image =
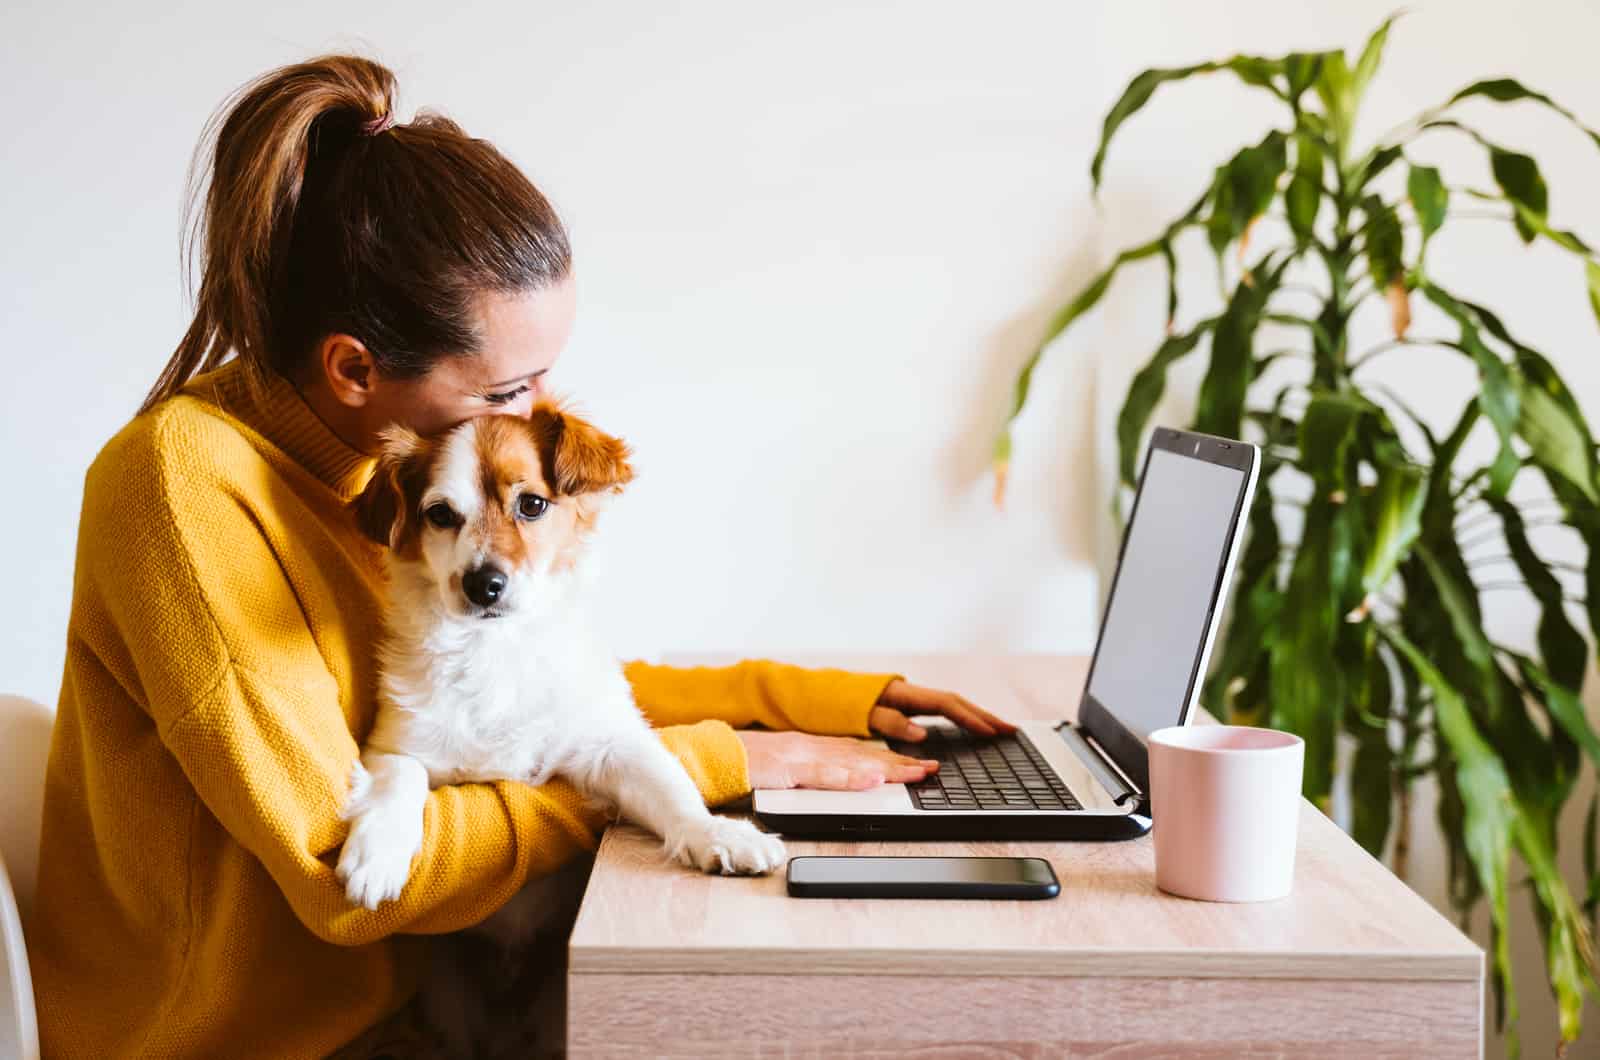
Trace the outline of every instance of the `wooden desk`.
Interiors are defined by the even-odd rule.
[[[791,855],[840,853],[1030,855],[1050,859],[1063,887],[1057,900],[1036,901],[790,900],[781,873],[762,878],[705,877],[660,861],[657,840],[632,827],[613,828],[604,838],[571,940],[568,986],[568,1038],[571,1057],[953,1058],[962,1057],[1478,1057],[1482,1030],[1483,952],[1310,805],[1303,805],[1294,894],[1281,901],[1250,905],[1213,904],[1171,897],[1155,889],[1151,839],[1116,843],[788,843]],[[905,673],[911,680],[954,689],[1006,718],[1059,717],[1076,700],[1087,660],[1076,657],[876,656],[826,659],[830,664]]]

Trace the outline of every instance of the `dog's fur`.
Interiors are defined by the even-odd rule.
[[[350,901],[372,908],[401,894],[422,841],[424,804],[432,786],[507,779],[538,785],[559,774],[595,802],[661,836],[669,856],[704,871],[764,874],[783,863],[783,845],[746,822],[712,815],[680,762],[666,749],[636,706],[618,663],[597,635],[584,610],[586,546],[604,502],[632,479],[628,448],[556,403],[545,401],[529,417],[493,416],[472,419],[434,439],[395,427],[386,432],[374,479],[354,505],[363,531],[389,548],[390,585],[377,718],[353,774],[344,814],[352,825],[336,868]],[[536,881],[480,929],[505,943],[524,943],[572,904],[572,887],[555,880]],[[484,587],[499,574],[505,579],[496,596]]]

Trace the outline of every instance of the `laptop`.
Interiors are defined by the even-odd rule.
[[[1008,839],[1109,840],[1140,836],[1151,828],[1146,738],[1155,729],[1187,723],[1196,703],[1249,511],[1258,473],[1259,451],[1249,443],[1159,427],[1149,444],[1076,718],[1023,722],[1016,733],[990,737],[968,733],[942,718],[927,720],[924,742],[887,742],[894,751],[940,761],[939,769],[918,784],[885,784],[863,791],[757,790],[752,801],[756,818],[769,829],[796,837],[871,839]]]

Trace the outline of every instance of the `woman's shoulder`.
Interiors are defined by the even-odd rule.
[[[134,417],[106,442],[89,468],[85,484],[86,496],[106,488],[123,494],[130,490],[146,495],[208,492],[258,467],[262,458],[239,424],[215,406],[189,393],[178,393]]]

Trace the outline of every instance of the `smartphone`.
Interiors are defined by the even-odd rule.
[[[787,893],[795,897],[1044,899],[1058,896],[1061,887],[1048,860],[1034,857],[800,856],[788,860]]]

